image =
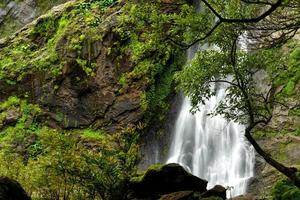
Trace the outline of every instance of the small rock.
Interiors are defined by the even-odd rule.
[[[21,116],[21,114],[19,108],[12,108],[8,110],[6,116],[6,117],[4,121],[5,124],[9,124],[16,123],[17,121]]]

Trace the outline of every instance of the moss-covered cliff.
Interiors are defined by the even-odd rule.
[[[158,60],[152,60],[145,69],[141,69],[140,62],[138,66],[131,57],[132,51],[131,46],[127,45],[129,37],[119,35],[126,30],[117,20],[122,4],[105,10],[96,0],[96,3],[84,3],[70,2],[61,6],[57,7],[46,15],[39,18],[18,32],[14,36],[1,40],[1,51],[0,58],[1,70],[0,74],[1,82],[1,101],[12,95],[21,96],[41,105],[45,110],[45,117],[51,126],[58,126],[66,128],[82,127],[90,125],[110,131],[113,131],[138,122],[143,118],[145,112],[156,107],[163,108],[168,105],[163,103],[171,92],[172,74],[180,65],[180,60],[172,58],[181,54],[179,51],[163,52],[154,53],[151,57],[162,57]]]

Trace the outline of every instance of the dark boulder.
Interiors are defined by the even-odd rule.
[[[184,168],[177,164],[168,164],[156,169],[150,169],[145,173],[143,177],[137,178],[130,182],[130,191],[132,196],[136,198],[142,198],[149,197],[154,200],[162,195],[182,191],[194,191],[202,193],[207,191],[206,189],[207,185],[207,181],[201,179],[191,174],[184,170]]]
[[[6,177],[0,177],[0,200],[31,200],[31,199],[27,194],[20,184],[16,181]]]
[[[223,186],[217,185],[215,186],[211,189],[207,191],[203,194],[202,193],[202,197],[210,197],[215,196],[220,197],[225,200],[226,198],[226,190]]]

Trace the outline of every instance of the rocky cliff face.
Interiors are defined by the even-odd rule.
[[[280,135],[274,136],[270,138],[261,138],[258,143],[269,153],[277,160],[284,164],[288,166],[299,168],[300,164],[299,152],[300,150],[300,137],[290,134],[286,134],[284,135]],[[252,194],[252,198],[258,200],[267,199],[271,199],[272,188],[276,182],[286,178],[274,168],[266,163],[259,155],[256,155],[256,159],[255,176],[250,182],[249,190],[248,192]]]
[[[5,101],[8,97],[13,95],[25,98],[44,107],[44,120],[50,127],[75,128],[86,127],[90,125],[109,132],[113,132],[138,123],[144,118],[144,113],[148,110],[142,108],[142,100],[145,100],[145,93],[154,85],[160,82],[163,78],[156,79],[148,81],[157,75],[164,77],[164,71],[159,74],[151,73],[151,77],[147,74],[135,77],[131,75],[123,84],[121,80],[122,76],[135,70],[135,64],[131,59],[130,49],[124,50],[128,40],[123,38],[114,30],[118,25],[117,18],[122,8],[122,3],[103,12],[103,9],[93,8],[90,3],[79,4],[75,1],[71,1],[56,7],[50,12],[27,25],[15,34],[0,41],[0,65],[1,69],[0,76],[0,100]],[[15,3],[9,2],[6,8],[8,14],[20,7]],[[166,65],[172,65],[173,61],[169,59]],[[24,1],[29,10],[30,4],[26,4],[30,1]],[[30,8],[35,9],[34,2]],[[165,72],[171,76],[170,70]],[[83,13],[87,12],[89,17]],[[30,21],[33,17],[25,21]]]
[[[0,32],[1,36],[8,35],[12,34],[13,32],[34,20],[36,17],[42,14],[54,6],[67,1],[67,0],[42,1],[40,0],[26,0],[22,1],[14,0],[2,0],[4,1],[0,3]]]
[[[300,149],[300,138],[299,134],[300,126],[300,115],[293,111],[293,109],[299,109],[299,85],[295,85],[293,94],[284,96],[284,104],[275,106],[273,110],[273,116],[271,121],[267,126],[258,128],[258,129],[254,134],[260,146],[275,159],[286,166],[300,168],[300,159],[299,155]],[[253,194],[253,199],[271,199],[272,189],[277,182],[286,179],[286,178],[274,168],[268,164],[258,155],[256,155],[256,159],[255,176],[250,183],[249,192]],[[276,92],[282,92],[283,87],[279,87]]]

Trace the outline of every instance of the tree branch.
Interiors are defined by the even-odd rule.
[[[289,178],[293,183],[293,184],[299,188],[300,188],[300,180],[297,176],[297,169],[292,167],[287,167],[275,160],[268,154],[263,150],[252,136],[251,133],[251,128],[252,130],[255,126],[255,124],[251,124],[247,129],[246,127],[245,136],[254,148],[258,154],[262,156],[266,162],[272,166],[280,172]]]
[[[186,44],[178,42],[169,37],[170,38],[166,38],[175,44],[179,46],[183,49],[185,50],[199,42],[204,40],[208,38],[217,28],[221,23],[219,20],[210,30],[209,32],[205,34],[206,35],[202,37],[197,39],[191,43],[190,44]]]
[[[232,82],[225,80],[221,80],[217,79],[219,80],[212,80],[207,82],[210,83],[226,83],[236,87],[238,87],[238,85]]]
[[[270,8],[258,17],[250,18],[236,19],[224,18],[209,4],[206,0],[202,0],[202,1],[211,11],[221,22],[232,23],[256,23],[262,20],[271,14],[281,5],[283,0],[276,0],[278,1],[274,4],[272,4]]]

